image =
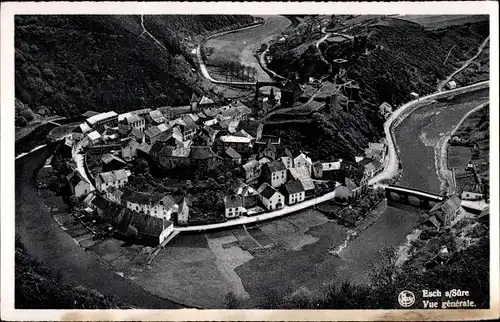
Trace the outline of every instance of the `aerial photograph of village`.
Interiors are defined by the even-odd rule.
[[[488,15],[162,15],[16,15],[14,19],[15,72],[15,309],[429,309],[426,290],[430,290],[439,308],[490,308],[489,178],[490,132],[490,20]]]

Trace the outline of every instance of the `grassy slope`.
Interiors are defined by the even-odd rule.
[[[43,266],[29,255],[20,242],[16,239],[15,266],[15,307],[18,309],[117,309],[123,306],[116,302],[116,300],[104,296],[95,290],[85,288],[80,286],[74,287],[60,282],[56,272],[52,272]]]
[[[201,93],[200,83],[201,79],[192,69],[195,65],[190,55],[188,46],[193,44],[199,36],[228,26],[245,24],[253,20],[250,16],[144,16],[144,25],[168,50],[163,49],[148,36],[142,34],[139,16],[17,16],[15,23],[16,71],[16,97],[36,113],[50,115],[55,113],[67,116],[73,116],[88,110],[104,111],[109,110],[122,111],[167,104],[183,104],[188,102],[192,92]]]

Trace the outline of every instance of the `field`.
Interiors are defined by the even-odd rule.
[[[404,15],[402,16],[398,16],[397,18],[417,23],[423,26],[428,29],[438,29],[447,27],[455,25],[460,25],[468,23],[481,22],[489,19],[487,15]]]
[[[262,307],[271,291],[281,298],[303,286],[315,293],[324,291],[329,285],[349,280],[362,284],[369,280],[373,263],[379,260],[378,252],[388,245],[397,245],[403,242],[418,220],[418,214],[412,209],[388,207],[384,204],[366,223],[359,226],[359,236],[346,244],[346,238],[352,232],[327,218],[318,211],[311,209],[277,220],[223,231],[179,235],[159,253],[150,266],[138,263],[142,253],[116,242],[106,241],[93,249],[117,270],[127,259],[134,268],[121,272],[153,294],[195,307],[224,308],[227,294],[233,293],[243,307]],[[338,247],[345,244],[340,258],[329,253]],[[380,233],[388,231],[392,234]]]
[[[290,25],[290,20],[282,16],[262,16],[265,20],[264,26],[227,34],[223,36],[211,39],[205,44],[205,48],[213,48],[214,52],[207,58],[206,65],[220,65],[226,61],[238,61],[245,65],[255,67],[258,73],[258,79],[261,81],[269,81],[270,79],[266,72],[260,66],[257,60],[254,56],[255,50],[265,43],[271,40],[280,34],[284,29]]]

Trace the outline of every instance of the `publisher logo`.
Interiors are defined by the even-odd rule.
[[[398,297],[398,301],[401,306],[407,308],[412,306],[415,302],[415,296],[411,291],[407,291],[405,290],[401,292]]]

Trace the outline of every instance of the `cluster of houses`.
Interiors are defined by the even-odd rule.
[[[170,227],[173,220],[182,225],[189,222],[190,199],[184,198],[179,204],[169,195],[154,195],[130,190],[127,185],[131,173],[127,164],[142,156],[165,170],[188,166],[200,169],[212,169],[223,163],[233,165],[239,175],[231,185],[231,191],[224,197],[225,217],[229,219],[282,208],[286,205],[292,205],[314,197],[325,182],[333,181],[347,200],[365,191],[368,180],[381,170],[387,148],[385,143],[370,143],[363,157],[358,157],[353,161],[335,160],[314,162],[304,153],[294,154],[281,144],[280,138],[263,134],[263,124],[251,117],[253,110],[238,101],[224,106],[218,106],[205,96],[200,99],[193,95],[190,105],[177,107],[162,107],[154,110],[144,109],[119,115],[114,112],[99,113],[86,112],[84,121],[72,134],[70,140],[74,145],[78,141],[88,154],[100,155],[101,168],[93,176],[97,193],[92,193],[88,203],[101,214],[107,214],[109,207],[114,207],[114,212],[120,211],[124,220],[140,221],[145,215],[154,218],[156,230],[160,231],[160,227]],[[86,195],[90,190],[90,184],[75,170],[68,178],[76,197]],[[121,227],[135,226],[131,222],[127,225],[112,216],[112,222]],[[156,237],[162,242],[168,234],[159,233]]]

